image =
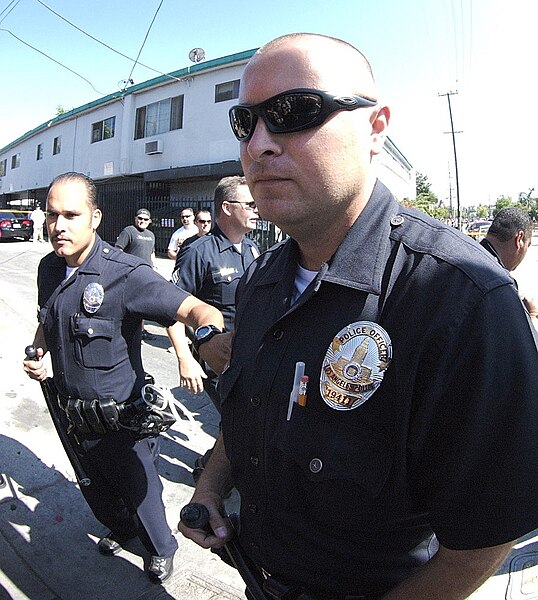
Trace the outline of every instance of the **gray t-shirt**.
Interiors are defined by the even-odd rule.
[[[116,241],[115,246],[121,249],[125,252],[139,257],[150,265],[153,265],[152,258],[155,247],[155,236],[152,231],[146,230],[140,230],[133,225],[129,225],[121,231]]]

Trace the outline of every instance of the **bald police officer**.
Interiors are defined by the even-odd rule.
[[[403,208],[375,177],[374,159],[382,150],[391,111],[381,103],[368,61],[355,48],[339,40],[312,34],[292,34],[276,39],[258,50],[246,67],[240,84],[239,105],[230,109],[231,128],[239,141],[242,166],[261,217],[275,222],[291,238],[260,256],[247,271],[238,288],[236,327],[230,364],[221,377],[222,435],[192,498],[208,507],[213,535],[181,526],[183,533],[204,547],[221,546],[231,533],[221,514],[223,494],[234,484],[241,495],[240,541],[248,556],[283,590],[304,591],[314,598],[458,599],[466,597],[502,564],[515,539],[538,526],[537,410],[538,358],[528,320],[510,277],[469,238],[419,212]]]

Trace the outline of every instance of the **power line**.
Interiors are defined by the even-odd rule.
[[[9,30],[8,29],[0,28],[0,30],[8,33],[20,42],[30,48],[54,62],[69,71],[89,84],[93,89],[97,93],[101,96],[107,95],[106,94],[96,89],[94,85],[87,79],[72,69],[35,47],[20,38]]]
[[[128,82],[132,81],[132,75],[145,44],[149,35],[151,29],[154,23],[158,13],[159,12],[164,0],[161,0],[159,5],[157,9],[149,26],[138,54],[130,73],[127,79],[124,88],[121,90],[124,91],[126,87]]]
[[[128,56],[95,37],[66,18],[51,8],[41,0],[37,0],[38,3],[69,25],[84,35],[118,55],[132,62],[136,62],[141,66],[160,75],[163,75],[175,80],[180,81],[182,80],[173,76],[151,67],[143,63]]]
[[[0,25],[1,24],[18,4],[21,0],[12,0],[8,5],[7,7],[3,9],[0,13],[0,18],[7,10],[8,12],[3,17],[0,21]]]

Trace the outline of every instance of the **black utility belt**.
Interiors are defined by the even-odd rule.
[[[328,594],[321,595],[310,591],[300,586],[290,585],[286,584],[262,570],[266,578],[263,584],[263,589],[268,599],[275,600],[374,600],[373,596],[357,594],[341,596]]]
[[[64,411],[72,428],[86,435],[103,435],[123,429],[129,430],[132,436],[138,440],[148,437],[154,437],[167,430],[176,420],[169,410],[160,406],[158,394],[155,387],[150,384],[143,387],[141,396],[119,403],[112,398],[104,398],[88,400],[68,397],[60,397],[60,406]]]
[[[118,403],[112,398],[107,398],[87,400],[83,400],[78,398],[64,397],[60,397],[60,403],[61,407],[65,412],[70,423],[74,428],[83,433],[88,434],[105,434],[111,431],[117,431],[121,428],[120,419],[122,414],[131,402]]]

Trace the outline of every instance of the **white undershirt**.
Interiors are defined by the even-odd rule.
[[[318,273],[318,271],[307,270],[298,264],[297,267],[295,281],[294,292],[292,300],[292,306],[297,301],[302,294]]]
[[[66,275],[65,279],[67,279],[74,273],[75,273],[78,268],[78,266],[76,267],[71,267],[66,265]]]

